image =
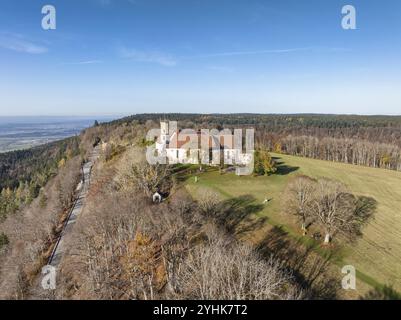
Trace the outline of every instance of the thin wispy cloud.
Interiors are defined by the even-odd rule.
[[[201,58],[216,57],[237,56],[255,55],[268,54],[290,53],[292,52],[307,51],[313,49],[309,47],[304,47],[306,48],[298,48],[276,49],[260,50],[248,51],[236,51],[226,52],[214,53],[198,55],[191,58]]]
[[[253,55],[276,54],[281,54],[301,52],[316,51],[320,51],[343,52],[347,52],[352,50],[345,48],[335,48],[313,47],[300,47],[296,48],[272,49],[261,50],[239,51],[233,51],[223,52],[204,54],[197,55],[189,57],[183,57],[187,59],[202,58],[225,57],[236,56],[249,56]]]
[[[134,49],[130,49],[125,47],[121,47],[117,50],[121,58],[133,60],[137,62],[153,63],[168,67],[172,67],[177,65],[177,60],[173,56],[157,51],[141,51]]]
[[[100,64],[104,62],[101,60],[85,60],[87,61],[82,61],[67,63],[64,64],[66,65],[85,65]]]
[[[332,47],[321,47],[316,46],[312,47],[299,47],[295,48],[273,49],[258,50],[230,51],[213,53],[201,54],[189,56],[181,56],[175,57],[169,54],[157,51],[143,51],[135,49],[131,49],[124,47],[118,47],[118,53],[121,58],[134,60],[138,62],[155,63],[164,66],[172,67],[177,65],[179,61],[208,58],[244,56],[264,55],[271,54],[286,54],[304,52],[348,52],[353,51],[346,48]],[[207,67],[211,70],[218,71],[232,72],[232,69],[218,66]]]
[[[0,48],[6,49],[18,52],[32,54],[42,54],[47,52],[48,48],[42,45],[33,42],[27,39],[21,35],[9,33],[0,33]]]

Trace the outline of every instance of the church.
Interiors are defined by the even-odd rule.
[[[205,130],[197,131],[190,129],[178,130],[176,121],[160,121],[160,134],[156,141],[156,148],[158,155],[167,157],[169,164],[175,164],[179,163],[188,164],[199,164],[199,163],[217,166],[221,164],[230,165],[240,165],[247,166],[253,159],[253,154],[246,153],[242,153],[242,135],[239,143],[236,143],[234,135],[231,130],[227,129],[221,131]]]

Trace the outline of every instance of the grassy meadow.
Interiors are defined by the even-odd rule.
[[[304,174],[316,178],[325,177],[339,180],[346,184],[353,193],[360,195],[374,198],[377,202],[377,210],[373,219],[363,228],[363,236],[355,243],[343,245],[337,252],[337,257],[333,261],[334,265],[342,266],[348,263],[356,267],[361,295],[369,287],[384,285],[390,285],[399,292],[401,291],[401,172],[356,166],[345,164],[304,158],[278,154],[271,154],[279,163],[278,173],[264,177],[245,176],[239,177],[231,173],[220,174],[218,170],[211,170],[198,175],[198,183],[191,175],[186,182],[186,188],[196,197],[197,190],[207,188],[215,190],[225,199],[232,199],[247,195],[251,197],[254,204],[261,208],[252,214],[256,219],[262,219],[264,225],[250,232],[255,242],[264,237],[264,233],[268,232],[274,226],[280,226],[289,235],[305,243],[312,241],[309,237],[302,239],[299,229],[293,218],[283,212],[282,193],[290,178],[300,174]],[[316,250],[321,254],[327,249],[315,246]],[[263,204],[265,199],[269,199],[268,203]]]

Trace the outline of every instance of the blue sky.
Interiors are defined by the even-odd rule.
[[[369,114],[401,114],[401,2],[397,0],[365,0],[361,1],[313,0],[106,0],[0,0],[0,115],[87,115],[128,114],[148,112],[175,112],[218,113],[241,112],[270,113],[346,113]],[[47,4],[53,4],[57,11],[57,29],[46,31],[41,28],[41,7]],[[341,7],[347,4],[355,5],[357,15],[357,30],[342,30],[341,25]]]

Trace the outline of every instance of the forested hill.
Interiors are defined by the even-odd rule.
[[[269,125],[293,127],[304,127],[308,128],[312,127],[327,128],[350,128],[354,127],[391,128],[397,128],[401,131],[401,116],[385,116],[379,115],[375,116],[353,115],[339,115],[317,114],[252,114],[248,113],[230,114],[201,114],[170,113],[166,114],[140,114],[134,115],[110,122],[117,123],[129,122],[136,120],[143,122],[149,120],[153,120],[157,121],[161,119],[184,121],[193,121],[198,123],[207,122],[218,124],[233,125],[239,124],[246,125]]]
[[[80,152],[80,137],[73,137],[25,150],[0,153],[0,221],[2,221],[9,215],[30,204],[34,199],[38,197],[42,189],[47,183],[51,177],[57,174],[59,168],[64,166],[67,161],[77,156]]]
[[[59,162],[65,158],[71,158],[79,153],[79,137],[73,137],[29,149],[9,152],[5,153],[0,153],[0,190],[4,188],[9,188],[13,189],[18,187],[20,181],[24,181],[30,182],[34,179],[43,180],[45,181],[50,174],[56,169]]]
[[[149,120],[158,121],[162,119],[178,121],[181,128],[187,128],[198,127],[207,128],[240,127],[251,126],[257,129],[256,135],[268,133],[272,135],[283,137],[289,135],[304,135],[320,137],[345,138],[351,138],[365,140],[380,143],[390,143],[401,147],[401,116],[375,116],[341,115],[305,114],[245,114],[210,114],[206,115],[200,114],[140,114],[127,117],[111,122],[113,124],[129,123],[133,121],[144,123]]]
[[[171,120],[177,120],[180,128],[215,128],[219,129],[253,127],[255,131],[256,144],[265,147],[270,151],[318,159],[348,163],[358,165],[395,170],[401,170],[401,116],[370,116],[348,115],[298,114],[247,114],[211,114],[207,115],[197,114],[141,114],[123,118],[112,123],[117,124],[136,122],[143,123],[152,120],[157,123],[160,119]]]

